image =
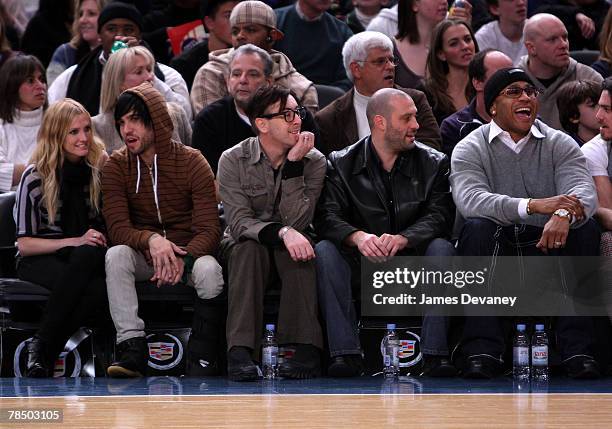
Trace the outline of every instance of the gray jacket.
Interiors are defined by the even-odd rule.
[[[259,232],[270,223],[280,223],[302,231],[311,224],[316,204],[324,183],[326,168],[326,161],[324,155],[314,148],[303,157],[303,175],[284,179],[283,171],[288,162],[283,163],[275,178],[274,170],[261,148],[257,137],[251,137],[224,152],[219,160],[217,180],[227,220],[228,228],[225,234],[230,234],[235,241],[250,239],[259,241]]]

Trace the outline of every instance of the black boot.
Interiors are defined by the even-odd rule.
[[[228,377],[233,381],[254,381],[261,378],[261,374],[258,367],[251,359],[251,350],[245,347],[239,346],[233,346],[228,354]]]
[[[315,346],[308,344],[297,344],[295,350],[294,356],[290,359],[286,359],[279,367],[278,373],[281,377],[293,379],[305,379],[314,378],[320,375],[321,370],[320,365],[320,356],[319,351]]]
[[[121,378],[140,377],[145,376],[147,367],[148,354],[146,338],[142,337],[136,337],[124,341],[117,345],[117,355],[120,357],[108,367],[107,372],[109,377]]]
[[[219,375],[220,371],[219,357],[220,345],[220,337],[223,330],[223,321],[226,316],[224,302],[220,300],[216,299],[205,300],[196,298],[192,330],[187,349],[187,354],[186,375],[191,376],[212,376]]]
[[[47,348],[45,343],[38,337],[34,337],[27,343],[27,350],[28,352],[26,377],[41,378],[51,377],[52,373],[49,366],[50,362],[47,356]]]

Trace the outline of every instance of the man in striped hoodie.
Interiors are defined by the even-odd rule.
[[[188,374],[211,375],[217,373],[216,348],[219,323],[224,315],[218,296],[223,290],[222,271],[214,256],[219,245],[220,231],[213,173],[201,152],[171,140],[173,126],[163,96],[147,82],[125,92],[119,97],[115,110],[116,126],[125,144],[122,149],[114,152],[104,169],[103,188],[103,211],[112,245],[106,256],[107,285],[110,309],[117,333],[118,359],[107,369],[110,377],[131,377],[144,375],[147,364],[147,348],[143,321],[138,316],[138,301],[134,281],[150,280],[159,287],[183,282],[194,287],[198,295],[195,308],[194,325],[188,348]]]

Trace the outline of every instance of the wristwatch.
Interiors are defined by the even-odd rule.
[[[568,210],[564,209],[558,209],[552,214],[563,218],[567,218],[571,223],[572,217],[572,216],[570,212]]]
[[[293,229],[289,226],[283,226],[279,231],[278,235],[281,241],[285,240],[284,239],[284,236],[287,234],[290,229]]]

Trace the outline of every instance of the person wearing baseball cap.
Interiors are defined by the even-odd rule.
[[[49,88],[48,94],[49,104],[67,97],[75,99],[85,106],[92,117],[99,114],[102,74],[103,68],[112,51],[115,42],[120,41],[129,46],[135,46],[142,43],[141,38],[143,26],[143,17],[137,8],[130,4],[116,1],[108,4],[102,9],[98,18],[98,30],[101,41],[101,45],[84,57],[78,65],[70,67],[60,74]],[[155,67],[155,86],[164,96],[168,102],[172,101],[181,105],[188,117],[192,117],[191,107],[186,83],[177,71],[165,65],[157,63]]]
[[[283,38],[284,34],[277,27],[276,16],[272,8],[264,2],[256,0],[247,0],[239,3],[233,9],[230,16],[230,20],[233,48],[214,51],[209,54],[209,61],[198,70],[194,79],[190,96],[193,110],[196,115],[205,107],[218,100],[228,95],[226,79],[232,54],[235,48],[250,43],[268,52],[272,57],[274,64],[272,74],[273,82],[294,91],[299,103],[314,113],[318,110],[318,99],[316,90],[313,83],[296,70],[286,55],[273,49],[275,43]]]
[[[597,196],[583,154],[570,136],[547,125],[536,117],[538,112],[538,92],[532,80],[524,70],[517,68],[504,68],[493,74],[485,86],[485,106],[492,120],[471,133],[456,146],[452,155],[450,180],[454,200],[460,214],[466,219],[456,247],[460,256],[468,256],[595,256],[599,254],[599,227],[592,218],[597,206]],[[485,324],[480,317],[466,317],[459,364],[465,378],[489,378],[502,374],[504,369],[502,357],[506,350],[501,317],[490,317]],[[598,363],[593,358],[593,326],[590,317],[573,317],[565,315],[556,317],[557,347],[569,376],[575,378],[596,378],[601,375]],[[556,276],[558,272],[546,274]]]

